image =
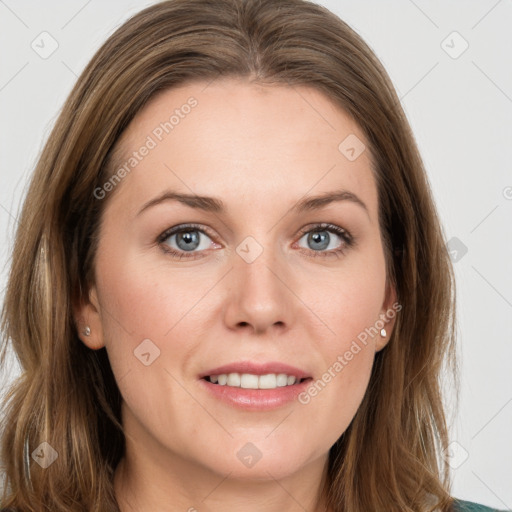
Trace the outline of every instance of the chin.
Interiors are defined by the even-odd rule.
[[[230,445],[219,446],[213,460],[205,461],[205,465],[215,472],[220,474],[224,477],[229,474],[230,479],[253,481],[258,480],[265,481],[285,478],[295,473],[317,459],[318,455],[315,455],[315,451],[322,451],[318,448],[309,450],[304,445],[304,437],[301,441],[290,438],[288,443],[282,443],[280,439],[274,440],[265,439],[267,432],[259,437],[251,436],[254,441],[248,441],[246,435],[243,440],[232,439]]]
[[[281,480],[286,478],[292,475],[301,469],[304,465],[297,461],[291,461],[285,456],[274,456],[265,460],[261,459],[251,467],[246,467],[238,461],[234,463],[232,460],[226,461],[224,469],[221,473],[224,477],[229,474],[229,479],[234,480],[251,482],[258,481]],[[219,466],[217,465],[214,470],[219,472]]]

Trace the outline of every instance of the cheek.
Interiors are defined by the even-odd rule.
[[[201,324],[199,318],[201,307],[197,304],[200,297],[206,293],[208,287],[197,278],[191,280],[176,272],[171,279],[164,279],[169,270],[136,254],[132,256],[128,253],[114,256],[105,252],[106,256],[97,264],[98,292],[101,301],[103,334],[110,363],[123,399],[141,422],[148,421],[164,438],[169,429],[179,433],[183,427],[179,421],[175,421],[177,415],[168,414],[170,403],[186,417],[195,417],[202,413],[196,402],[190,400],[190,395],[177,383],[182,381],[182,367],[186,367],[199,346]]]
[[[207,288],[205,281],[191,273],[173,272],[165,265],[165,261],[155,263],[154,258],[147,258],[133,251],[133,254],[125,253],[116,257],[105,257],[98,264],[98,280],[103,306],[107,312],[104,322],[109,330],[119,333],[124,337],[128,334],[138,339],[152,337],[156,340],[163,341],[170,337],[182,318],[190,311]],[[114,336],[107,336],[107,341],[117,342]]]
[[[308,434],[304,438],[311,441],[312,457],[317,456],[327,452],[347,429],[351,423],[359,408],[367,389],[374,358],[374,348],[368,344],[357,344],[341,338],[336,345],[328,350],[327,363],[324,370],[298,397],[298,413],[295,417],[300,420],[298,428],[315,434],[311,440]],[[283,432],[289,436],[290,432]],[[288,441],[283,439],[283,444]]]
[[[356,339],[362,347],[368,345],[373,348],[379,332],[375,325],[380,325],[380,317],[385,299],[386,277],[383,257],[375,257],[371,260],[361,259],[328,276],[318,276],[315,287],[308,292],[313,304],[312,308],[323,321],[328,328],[324,337],[322,352],[329,358],[324,363],[330,364],[341,354],[350,349],[352,342]]]
[[[322,336],[317,346],[322,356],[324,370],[299,398],[299,402],[314,415],[318,423],[328,426],[324,433],[326,439],[333,443],[346,430],[356,413],[367,389],[375,356],[375,343],[380,337],[379,321],[385,293],[385,282],[384,259],[374,257],[366,261],[362,259],[333,277],[315,292],[315,311],[329,328],[326,335]]]
[[[326,351],[327,359],[325,369],[310,385],[307,389],[298,396],[298,401],[303,410],[302,414],[313,419],[312,429],[316,430],[322,439],[322,448],[332,446],[348,427],[356,414],[367,390],[374,359],[375,351],[371,343],[364,343],[355,338],[340,339],[336,346],[331,347]]]
[[[130,375],[128,380],[149,383],[155,376],[155,368],[167,369],[172,372],[176,361],[186,361],[194,349],[193,340],[198,338],[191,331],[187,315],[198,299],[197,285],[184,282],[184,278],[178,274],[171,279],[165,279],[166,271],[161,264],[156,264],[135,253],[128,251],[104,252],[102,258],[98,260],[97,268],[98,293],[102,311],[102,322],[104,341],[112,368],[117,380],[121,382],[125,375]],[[186,333],[187,331],[187,343],[180,343]],[[172,342],[172,359],[168,354]],[[124,386],[130,387],[125,381]],[[124,385],[120,382],[120,388]]]

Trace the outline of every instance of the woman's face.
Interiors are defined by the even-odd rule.
[[[325,462],[329,449],[351,423],[367,387],[375,353],[386,344],[394,321],[383,320],[395,301],[394,290],[386,287],[385,261],[379,228],[377,191],[363,134],[355,123],[318,91],[306,87],[262,86],[225,78],[211,83],[195,83],[160,93],[137,116],[122,137],[116,155],[115,178],[95,193],[98,201],[108,201],[102,219],[95,271],[96,285],[78,315],[93,331],[82,340],[93,350],[105,346],[123,399],[123,420],[129,453],[169,472],[188,466],[242,479],[282,478],[308,466]],[[386,338],[377,333],[386,321]],[[311,201],[317,196],[331,199]]]

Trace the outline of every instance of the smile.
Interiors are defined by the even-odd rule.
[[[209,398],[239,410],[252,411],[268,411],[277,409],[293,403],[301,392],[305,391],[313,379],[308,371],[281,362],[258,363],[247,360],[216,367],[199,374],[199,383]]]

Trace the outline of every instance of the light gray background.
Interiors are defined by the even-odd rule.
[[[461,380],[461,399],[458,413],[453,412],[451,432],[454,443],[449,457],[453,470],[453,495],[501,508],[512,509],[512,342],[512,30],[512,4],[511,0],[453,1],[400,0],[386,1],[325,0],[321,2],[351,25],[377,53],[393,80],[422,152],[448,241],[457,237],[455,270],[457,275]],[[97,48],[126,18],[153,2],[138,0],[72,0],[66,1],[0,0],[0,302],[3,296],[17,212],[37,156],[72,85]],[[55,53],[43,60],[30,44],[50,49],[51,41],[39,35],[45,30],[59,43]],[[4,385],[18,373],[14,362],[11,374],[1,376]],[[468,249],[462,256],[461,243]],[[465,40],[469,46],[461,55]]]

